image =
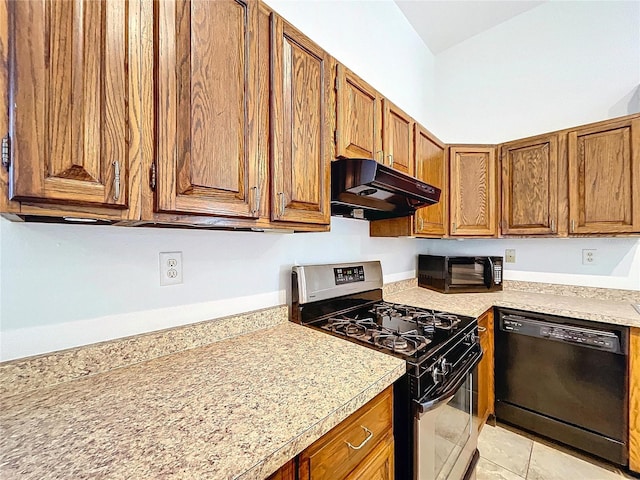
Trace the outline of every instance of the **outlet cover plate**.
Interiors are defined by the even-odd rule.
[[[591,266],[592,265],[596,265],[597,263],[597,249],[583,249],[582,252],[582,264]]]
[[[183,284],[182,252],[160,252],[159,256],[160,278],[160,285],[162,286],[179,284]]]
[[[508,263],[515,263],[516,261],[516,250],[514,249],[506,249],[505,252],[505,262]]]

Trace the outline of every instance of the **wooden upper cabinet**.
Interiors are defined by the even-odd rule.
[[[450,148],[450,236],[495,236],[497,232],[496,209],[497,201],[495,147],[454,146]]]
[[[420,180],[441,189],[440,200],[438,204],[416,210],[414,231],[416,235],[441,237],[447,234],[448,212],[448,169],[446,153],[446,145],[441,142],[423,127],[415,123],[415,175]]]
[[[569,183],[569,208],[570,226],[569,233],[579,234],[586,233],[619,233],[640,232],[640,117],[633,117],[628,119],[605,122],[570,131],[568,137]]]
[[[71,0],[67,1],[9,1],[9,32],[12,48],[10,64],[11,142],[12,150],[9,197],[13,200],[65,203],[123,209],[128,206],[128,186],[134,173],[129,171],[130,140],[128,123],[129,81],[128,73],[129,51],[129,15],[135,8],[135,2],[113,1]]]
[[[542,137],[513,142],[502,145],[501,150],[502,178],[502,234],[557,234],[558,218],[558,134],[553,134]]]
[[[157,76],[156,119],[158,184],[156,201],[158,211],[239,217],[255,217],[259,215],[257,133],[257,25],[258,3],[253,0],[178,0],[156,2],[156,42]]]
[[[337,67],[336,89],[337,93],[337,106],[336,155],[354,158],[372,158],[382,163],[383,159],[382,144],[382,104],[380,94],[369,85],[340,63]]]
[[[384,164],[388,165],[397,170],[413,176],[413,140],[414,120],[388,100],[383,98],[383,136]]]
[[[272,14],[272,50],[271,55],[272,77],[271,118],[271,168],[272,182],[271,220],[323,224],[330,223],[330,164],[333,152],[332,143],[332,116],[335,106],[335,99],[332,94],[333,82],[333,60],[327,53],[276,14]]]

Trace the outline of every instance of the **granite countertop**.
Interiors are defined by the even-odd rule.
[[[132,478],[211,479],[263,479],[378,394],[405,372],[405,362],[391,356],[288,322],[273,327],[79,379],[2,398],[0,405],[0,475],[1,479],[128,479]]]
[[[613,324],[640,327],[640,314],[632,307],[631,301],[602,298],[588,298],[581,296],[546,293],[531,291],[505,290],[499,292],[466,294],[462,293],[452,294],[444,294],[423,288],[416,287],[386,296],[385,300],[416,306],[443,310],[459,314],[477,317],[493,306],[504,307]]]

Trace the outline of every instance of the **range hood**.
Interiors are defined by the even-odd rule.
[[[340,157],[331,164],[331,215],[374,220],[402,217],[414,214],[417,209],[437,203],[440,198],[441,190],[403,173],[381,164],[372,159],[362,159]]]

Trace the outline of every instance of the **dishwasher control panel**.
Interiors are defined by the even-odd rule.
[[[616,353],[620,353],[620,343],[616,333],[570,325],[550,323],[532,319],[523,316],[515,315],[505,315],[500,317],[500,329],[504,331],[540,338],[570,343]]]

